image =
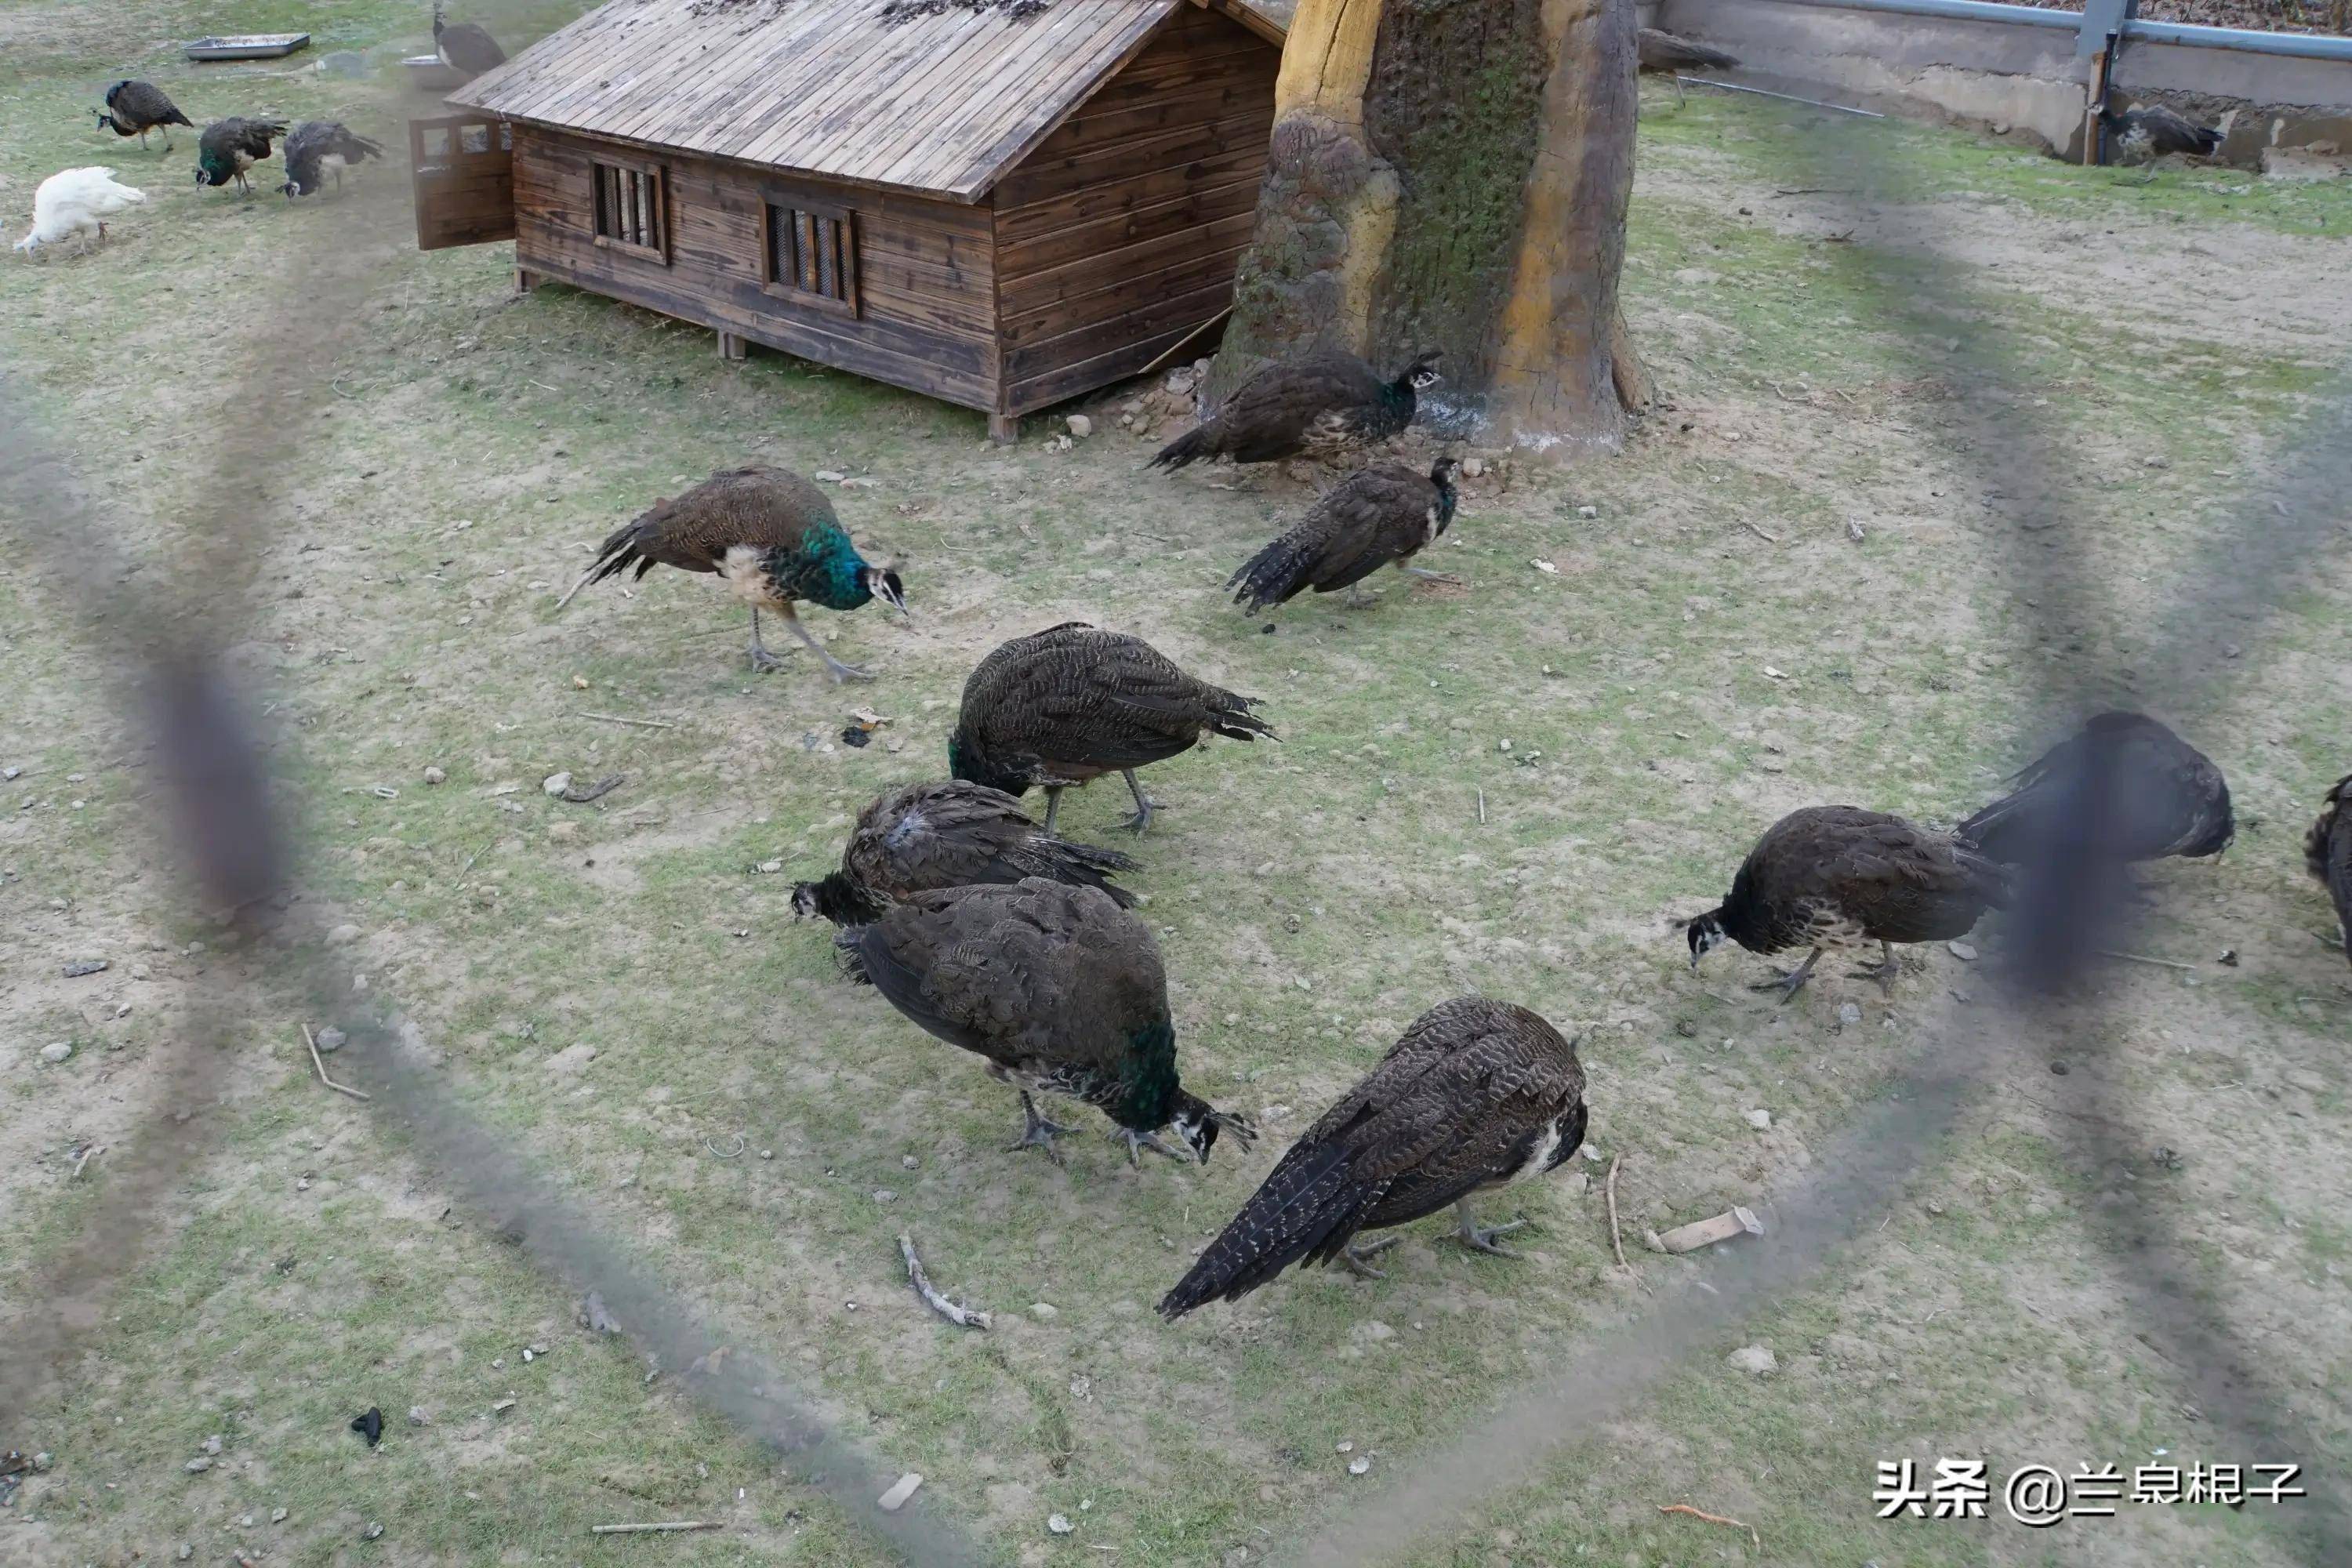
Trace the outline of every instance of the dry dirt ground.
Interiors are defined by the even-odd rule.
[[[2352,348],[2345,273],[2352,192],[2162,171],[2151,184],[1944,132],[1790,121],[1739,102],[1654,99],[1643,148],[1627,279],[1635,331],[1670,400],[1616,458],[1540,470],[1492,455],[1437,563],[1459,592],[1383,582],[1378,608],[1307,602],[1244,616],[1218,592],[1310,492],[1284,476],[1139,471],[1150,446],[1116,427],[1128,391],[1066,450],[1035,421],[993,449],[972,416],[797,363],[723,363],[708,333],[559,289],[515,298],[504,247],[396,257],[328,334],[339,351],[265,445],[234,440],[257,407],[255,347],[320,307],[309,275],[365,195],[294,205],[188,189],[186,144],[169,159],[97,139],[76,113],[93,87],[136,66],[194,112],[334,110],[388,132],[405,106],[299,69],[195,76],[162,42],[205,28],[194,10],[0,6],[0,203],[13,237],[37,174],[103,155],[155,194],[104,251],[0,268],[0,354],[91,500],[92,558],[119,550],[129,611],[80,619],[77,553],[0,555],[0,1352],[39,1397],[0,1415],[0,1447],[50,1457],[1,1487],[0,1558],[35,1563],[869,1563],[883,1559],[854,1520],[607,1336],[378,1109],[332,1095],[311,1078],[297,1020],[405,1019],[442,1089],[996,1562],[1237,1564],[1282,1558],[1477,1434],[1482,1413],[1629,1326],[1713,1290],[1722,1258],[1662,1257],[1639,1238],[1734,1205],[1775,1207],[1906,1090],[1906,1076],[1992,1018],[1994,1047],[1949,1130],[1911,1150],[1825,1268],[1677,1354],[1606,1418],[1567,1397],[1518,1482],[1461,1508],[1419,1500],[1423,1539],[1391,1542],[1399,1563],[2287,1563],[2307,1504],[2124,1504],[2115,1519],[1878,1521],[1870,1498],[1880,1460],[2083,1467],[2291,1460],[2339,1485],[2352,1386],[2345,1007],[2351,976],[2297,839],[2325,788],[2351,764],[2342,525],[2268,598],[2268,614],[2216,626],[2172,607],[2217,541],[2273,515],[2252,501]],[[887,784],[936,774],[964,672],[1003,637],[1084,617],[1147,637],[1188,667],[1264,699],[1282,745],[1219,744],[1152,771],[1166,809],[1132,879],[1160,934],[1187,1079],[1269,1135],[1201,1169],[1128,1168],[1107,1143],[1074,1139],[1067,1172],[1003,1152],[1015,1108],[973,1065],[846,984],[788,892],[836,855],[845,826]],[[1762,966],[1735,950],[1693,975],[1673,922],[1720,899],[1740,856],[1795,806],[1846,799],[1948,823],[1993,791],[2059,718],[2052,689],[2157,706],[2227,768],[2241,816],[2237,846],[2215,864],[2159,868],[2158,908],[2119,963],[2045,1029],[1995,1012],[2000,923],[1909,956],[1893,996],[1833,972],[1777,1008],[1742,987]],[[1469,990],[1530,1005],[1578,1034],[1591,1079],[1595,1161],[1491,1203],[1530,1222],[1507,1262],[1416,1226],[1376,1284],[1317,1272],[1162,1326],[1160,1293],[1328,1099],[1414,1016]],[[281,797],[300,826],[299,894],[251,945],[188,914],[157,836],[151,731],[118,703],[110,653],[223,540],[257,539],[208,607],[233,624]],[[770,677],[746,670],[740,613],[705,584],[661,573],[558,614],[589,545],[667,492],[746,458],[843,475],[839,510],[871,554],[897,557],[919,618],[813,616],[877,681],[835,688],[803,654]],[[2252,1451],[2149,1319],[2137,1237],[2177,1233],[2185,1275],[2162,1282],[2252,1363],[2310,1452]],[[323,48],[415,43],[420,18],[375,5],[256,6],[247,26],[310,26]],[[2021,535],[1998,416],[2045,433],[2074,483]],[[895,1240],[912,1235],[939,1282],[998,1313],[992,1332],[966,1333],[908,1295]],[[1885,189],[1811,191],[1830,138],[1853,133],[1899,163]],[[83,1248],[128,1277],[89,1321],[58,1325],[55,1282]],[[195,1152],[120,1234],[84,1232],[160,1150]],[[2029,603],[2072,562],[2102,597],[2056,629]],[[2014,395],[1997,405],[1955,377],[1964,349],[2002,345]],[[1074,837],[1111,842],[1120,805],[1097,788],[1066,803]],[[231,1020],[184,1103],[192,1002]],[[1630,1268],[1611,1258],[1601,1174],[1621,1155]],[[593,805],[551,799],[547,774],[627,776]],[[701,1519],[692,1536],[591,1538],[603,1521]],[[252,533],[219,525],[220,486],[251,486]],[[2159,668],[2201,683],[2182,707],[2132,684]],[[289,980],[289,954],[334,977],[320,997]],[[1724,1358],[1744,1345],[1774,1353],[1755,1376]],[[851,710],[891,721],[855,748]]]

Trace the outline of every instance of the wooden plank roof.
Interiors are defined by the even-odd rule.
[[[960,8],[897,23],[883,21],[884,0],[612,0],[449,95],[451,104],[526,121],[754,163],[830,178],[973,201],[1137,52],[1186,0],[1050,0],[1045,11],[1015,19],[1000,11]],[[1262,38],[1273,31],[1240,0],[1191,0],[1240,19]]]

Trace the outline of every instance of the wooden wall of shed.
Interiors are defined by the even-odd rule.
[[[1185,5],[1138,56],[999,182],[994,190],[999,325],[1004,349],[999,406],[1013,414],[1034,410],[1138,373],[1228,306],[1241,251],[1250,237],[1273,119],[1279,51],[1226,16]]]
[[[975,408],[993,409],[997,397],[993,259],[987,209],[801,179],[673,151],[616,146],[617,154],[634,163],[658,162],[667,173],[671,243],[668,265],[594,244],[592,160],[603,143],[593,138],[528,125],[516,126],[513,163],[518,268],[855,373]],[[782,300],[762,286],[761,206],[770,196],[851,208],[856,215],[860,314],[856,320]]]

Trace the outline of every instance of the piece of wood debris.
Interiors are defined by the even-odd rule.
[[[370,1100],[372,1097],[368,1093],[335,1081],[327,1074],[315,1037],[305,1021],[299,1024],[300,1028],[320,1081],[332,1090],[362,1101]]]
[[[610,793],[626,781],[626,773],[614,773],[585,786],[567,783],[558,793],[558,798],[571,804],[590,804]]]
[[[2099,950],[2099,956],[2105,958],[2170,969],[2182,972],[2194,973],[2196,965],[2153,956],[2112,950]]]
[[[1766,1229],[1755,1214],[1747,1207],[1736,1205],[1725,1214],[1680,1226],[1661,1235],[1658,1241],[1670,1253],[1686,1253],[1744,1235],[1761,1237]]]
[[[1622,1159],[1622,1153],[1612,1154],[1605,1181],[1604,1190],[1613,1252],[1619,1268],[1629,1267],[1622,1242],[1616,1197],[1616,1184]]]
[[[885,1512],[895,1513],[904,1507],[925,1479],[919,1472],[906,1472],[877,1500],[877,1507]]]
[[[93,1144],[85,1148],[79,1156],[68,1178],[68,1182],[79,1178],[88,1165],[103,1151],[104,1146]]]
[[[1477,820],[1481,826],[1486,825],[1488,820],[1483,788],[1476,791],[1476,800]]]
[[[1689,1505],[1688,1504],[1657,1505],[1660,1512],[1665,1514],[1685,1514],[1706,1522],[1745,1530],[1750,1534],[1752,1546],[1760,1551],[1760,1537],[1753,1527],[1738,1520],[1706,1512]]]
[[[688,1521],[606,1524],[591,1526],[591,1534],[610,1535],[694,1531],[719,1529],[723,1526],[718,1521]]]
[[[680,728],[678,724],[669,721],[645,719],[599,712],[579,710],[579,716],[597,721],[637,727],[666,730]]]
[[[912,1287],[919,1298],[929,1308],[958,1326],[989,1330],[993,1322],[990,1312],[963,1306],[950,1300],[933,1287],[921,1266],[909,1235],[901,1233],[898,1239]]]
[[[1763,529],[1751,521],[1742,519],[1741,526],[1768,542],[1777,545],[1781,542],[1778,536]]]

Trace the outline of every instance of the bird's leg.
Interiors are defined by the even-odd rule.
[[[1774,981],[1759,983],[1750,986],[1750,990],[1762,991],[1779,990],[1781,994],[1781,1002],[1784,1005],[1806,982],[1823,951],[1816,946],[1802,964],[1793,971],[1774,971],[1779,977]]]
[[[1066,1163],[1055,1142],[1055,1138],[1074,1130],[1048,1121],[1038,1112],[1030,1091],[1024,1089],[1020,1096],[1025,1121],[1024,1133],[1014,1144],[1008,1146],[1007,1152],[1017,1152],[1033,1147],[1041,1148],[1056,1166]]]
[[[1496,1238],[1523,1226],[1527,1223],[1522,1220],[1484,1229],[1476,1225],[1466,1197],[1457,1201],[1455,1206],[1458,1218],[1457,1238],[1467,1247],[1498,1257],[1516,1258],[1521,1256],[1499,1245]]]
[[[1894,993],[1895,981],[1899,972],[1899,964],[1892,951],[1890,943],[1881,939],[1882,961],[1878,964],[1861,968],[1850,972],[1851,977],[1875,979],[1890,1000]]]
[[[874,679],[865,668],[846,664],[837,659],[825,649],[797,616],[790,603],[785,602],[781,612],[794,633],[823,662],[828,671],[836,681]]]
[[[1148,798],[1142,791],[1134,770],[1130,768],[1121,770],[1138,806],[1137,813],[1123,824],[1139,836],[1148,829],[1153,818],[1156,804]]]
[[[1139,1169],[1141,1152],[1147,1149],[1187,1164],[1195,1163],[1192,1156],[1171,1146],[1162,1141],[1152,1131],[1138,1131],[1132,1128],[1118,1127],[1110,1134],[1112,1142],[1125,1143],[1131,1166]]]
[[[1464,580],[1454,574],[1407,564],[1401,568],[1406,574],[1429,581],[1442,583],[1456,586],[1465,586]]]
[[[1339,1261],[1352,1274],[1360,1279],[1378,1280],[1387,1279],[1386,1271],[1370,1266],[1369,1259],[1398,1244],[1400,1237],[1391,1237],[1361,1245],[1352,1240],[1339,1254]]]
[[[1357,610],[1367,610],[1376,606],[1377,595],[1360,581],[1349,587],[1347,597],[1342,601],[1343,607]]]
[[[1045,786],[1048,804],[1047,815],[1043,825],[1043,831],[1049,836],[1054,833],[1059,805],[1065,785],[1050,784]]]
[[[783,668],[783,659],[765,647],[761,635],[759,607],[753,605],[751,611],[751,637],[748,651],[751,667],[756,672],[766,673]]]

